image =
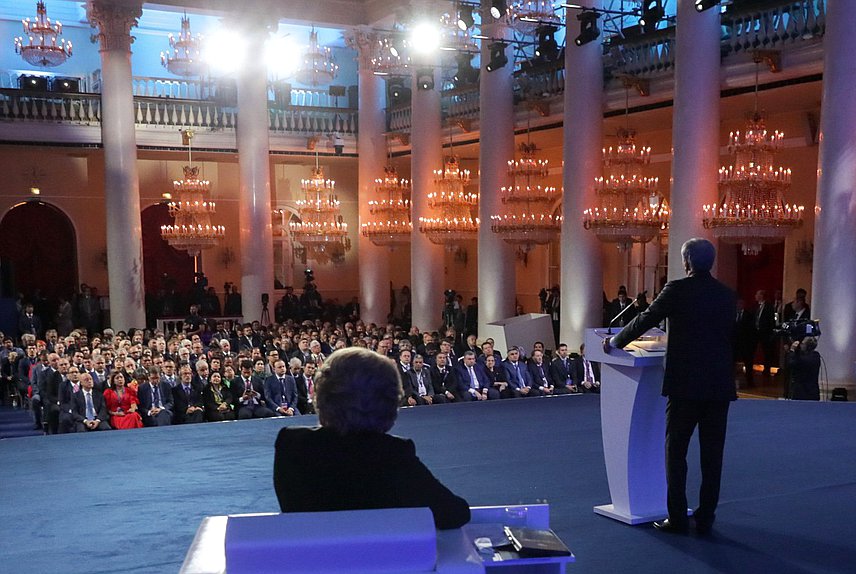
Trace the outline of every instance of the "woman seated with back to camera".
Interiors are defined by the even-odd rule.
[[[436,527],[440,529],[458,528],[470,520],[469,504],[440,483],[416,455],[413,441],[386,434],[394,426],[403,392],[396,365],[388,359],[365,349],[355,347],[340,350],[330,355],[316,374],[316,406],[321,427],[286,427],[280,431],[276,443],[274,466],[274,485],[282,512],[299,512],[418,507],[430,507]]]

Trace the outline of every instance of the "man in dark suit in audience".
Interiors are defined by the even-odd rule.
[[[805,289],[800,288],[796,290],[795,299],[785,305],[783,311],[782,322],[802,321],[810,319],[810,306],[807,302],[807,293]]]
[[[543,351],[536,349],[533,351],[527,366],[533,382],[533,388],[542,395],[550,395],[554,394],[555,388],[548,366],[544,361]]]
[[[574,377],[574,362],[568,355],[568,348],[566,343],[559,343],[557,350],[557,355],[550,364],[549,369],[551,377],[555,387],[554,394],[566,394],[578,392]]]
[[[434,358],[434,363],[430,368],[433,386],[436,392],[443,392],[448,402],[454,401],[459,403],[462,399],[459,384],[457,377],[456,370],[448,364],[448,357],[443,353],[438,353]]]
[[[626,287],[622,284],[619,288],[617,296],[611,303],[608,314],[610,321],[616,320],[614,324],[620,327],[627,325],[633,319],[637,313],[636,308],[626,309],[633,306],[633,300],[628,297]],[[617,319],[614,318],[623,312],[623,314]]]
[[[240,369],[241,375],[233,381],[233,398],[239,419],[262,418],[267,418],[275,416],[274,412],[267,408],[265,404],[265,396],[263,384],[254,380],[252,375],[253,371],[253,361],[246,359],[241,362]]]
[[[574,372],[574,380],[577,384],[578,389],[582,392],[600,393],[601,377],[600,363],[589,361],[585,354],[585,345],[583,342],[579,347],[580,353],[572,355]]]
[[[49,434],[57,434],[59,430],[59,422],[60,404],[59,397],[60,389],[63,378],[59,371],[60,356],[55,353],[51,353],[48,358],[49,364],[49,368],[45,369],[42,373],[39,385],[41,400],[44,410],[44,420],[47,424]]]
[[[298,411],[303,414],[315,414],[314,403],[315,388],[314,379],[316,368],[316,364],[309,362],[302,366],[298,358],[293,357],[290,361],[291,373],[296,385],[298,394],[297,407]]]
[[[733,341],[736,294],[710,274],[715,258],[715,247],[706,239],[696,238],[683,243],[681,253],[687,277],[669,282],[650,306],[614,337],[606,337],[603,342],[604,352],[609,353],[612,346],[622,348],[651,328],[668,318],[668,338],[662,394],[668,398],[666,410],[666,467],[668,520],[653,523],[656,528],[666,532],[686,533],[688,529],[686,487],[688,446],[697,425],[699,429],[700,460],[702,479],[699,505],[693,515],[698,534],[709,534],[714,522],[719,495],[729,402],[737,399],[733,369]]]
[[[413,359],[412,363],[412,367],[407,378],[403,380],[403,387],[404,395],[402,401],[402,406],[408,406],[442,404],[446,402],[446,398],[444,392],[439,389],[435,390],[429,368],[424,363],[424,359],[422,355],[416,354]]]
[[[526,364],[520,360],[520,351],[518,347],[512,347],[508,351],[506,360],[502,363],[505,369],[509,387],[513,390],[515,397],[525,397],[540,396],[539,391],[534,387],[534,383]]]
[[[80,388],[72,397],[72,416],[75,427],[75,432],[81,432],[111,430],[108,420],[108,415],[102,394],[94,389],[93,379],[89,373],[83,373],[80,377]]]
[[[179,374],[180,382],[172,389],[173,395],[174,414],[173,419],[173,424],[182,424],[199,423],[203,422],[204,410],[203,389],[194,383],[193,378],[193,373],[189,365],[183,365],[180,369]]]
[[[274,374],[266,378],[264,382],[264,391],[268,409],[281,416],[293,416],[301,414],[297,407],[298,398],[296,385],[294,379],[287,371],[284,360],[277,360],[274,365]]]
[[[462,401],[475,400],[493,400],[501,398],[498,390],[493,387],[488,375],[483,365],[477,362],[475,354],[468,350],[464,355],[462,361],[458,363],[456,372],[458,384],[458,396],[460,396]]]
[[[31,304],[26,304],[20,316],[18,322],[18,330],[19,336],[25,334],[31,334],[37,338],[42,334],[42,327],[41,320],[34,312],[34,306]]]
[[[173,389],[166,380],[161,379],[161,373],[158,367],[153,366],[148,369],[148,381],[144,384],[139,386],[138,395],[140,402],[139,410],[145,426],[167,426],[172,424],[173,414]]]
[[[59,433],[70,433],[75,432],[75,426],[72,414],[72,400],[73,396],[80,388],[80,369],[76,366],[69,364],[68,358],[61,358],[59,364],[59,371],[63,378],[60,384],[59,401],[60,405],[59,410]]]

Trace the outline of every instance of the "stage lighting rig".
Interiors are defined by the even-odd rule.
[[[597,24],[599,14],[594,11],[583,11],[576,15],[580,23],[580,32],[574,41],[577,46],[582,46],[591,42],[598,38],[601,32]]]
[[[508,10],[507,0],[492,0],[491,4],[490,13],[494,19],[498,19],[502,17],[507,14]]]
[[[535,51],[535,56],[547,62],[555,61],[559,55],[559,46],[555,38],[557,28],[552,26],[540,26],[537,31],[538,39]]]
[[[435,84],[434,79],[434,70],[431,68],[421,68],[416,71],[417,85],[417,90],[425,91],[434,89]]]
[[[720,0],[695,0],[695,7],[698,12],[702,12],[714,7],[720,4]]]
[[[490,59],[485,68],[487,72],[492,72],[505,66],[508,62],[508,58],[506,55],[505,50],[508,43],[496,41],[491,43],[489,46]]]
[[[656,29],[657,25],[663,18],[665,14],[662,4],[662,0],[644,0],[641,7],[641,16],[639,20],[639,24],[645,33],[651,32]]]

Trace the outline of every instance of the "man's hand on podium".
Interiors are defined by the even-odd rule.
[[[604,353],[609,354],[612,348],[611,343],[611,338],[613,337],[608,336],[603,339],[602,345]]]

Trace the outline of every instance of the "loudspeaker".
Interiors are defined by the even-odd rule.
[[[76,78],[64,78],[56,77],[51,79],[50,88],[52,92],[67,93],[80,93],[80,80]]]
[[[328,89],[328,94],[333,97],[342,97],[346,95],[346,87],[341,85],[330,85]]]
[[[20,75],[18,81],[19,89],[29,91],[48,92],[48,79],[46,76],[24,75]]]
[[[831,402],[832,401],[848,402],[848,390],[843,387],[838,387],[833,389],[830,398]]]

